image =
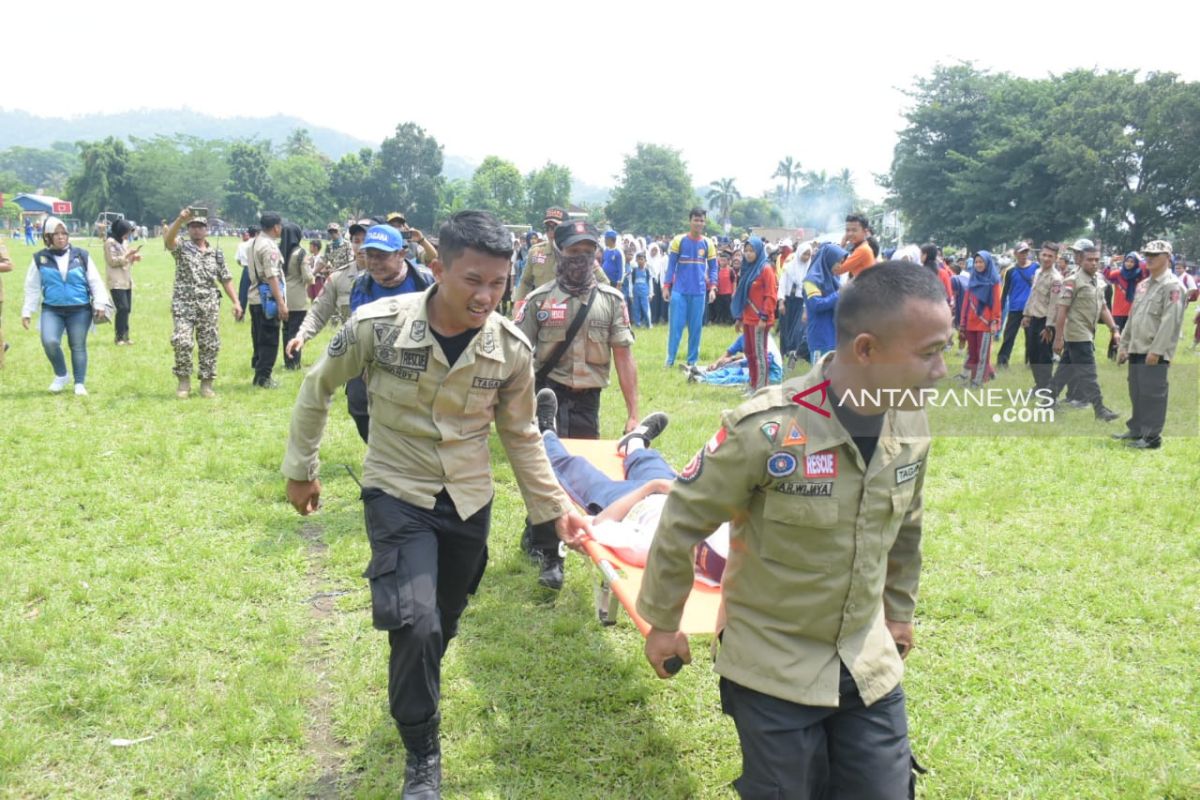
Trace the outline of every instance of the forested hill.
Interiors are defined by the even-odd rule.
[[[0,150],[15,146],[48,149],[56,142],[96,141],[109,136],[146,138],[182,134],[208,140],[260,139],[279,145],[296,128],[307,128],[317,149],[335,161],[345,154],[378,145],[332,129],[314,126],[297,117],[280,115],[261,118],[219,118],[184,109],[168,110],[143,110],[113,114],[94,114],[71,119],[39,117],[23,111],[0,109]]]

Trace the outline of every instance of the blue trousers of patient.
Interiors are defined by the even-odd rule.
[[[573,500],[590,514],[595,515],[617,500],[639,488],[649,481],[662,478],[673,480],[678,476],[656,449],[644,448],[629,451],[624,460],[625,480],[613,480],[583,457],[569,454],[556,434],[547,430],[543,435],[545,449],[559,483]]]

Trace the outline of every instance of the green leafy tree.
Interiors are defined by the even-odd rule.
[[[270,155],[269,143],[238,142],[231,145],[228,152],[229,177],[226,183],[225,211],[230,220],[243,224],[253,224],[274,200],[272,180],[269,169]]]
[[[346,216],[357,219],[363,217],[371,202],[372,191],[371,182],[375,155],[373,150],[364,147],[360,152],[346,154],[330,168],[330,191],[334,204],[342,216]]]
[[[441,198],[437,217],[439,221],[447,219],[454,214],[469,208],[468,199],[471,183],[463,179],[452,179],[444,183],[441,194]]]
[[[723,178],[711,182],[706,196],[709,210],[718,210],[721,222],[730,221],[730,212],[732,205],[742,197],[735,186],[733,178]]]
[[[132,139],[133,149],[130,159],[130,174],[142,197],[143,213],[147,222],[173,218],[185,206],[193,203],[209,208],[211,215],[217,216],[222,208],[229,171],[224,142],[182,135],[171,137],[158,136],[148,140]]]
[[[735,230],[753,227],[778,227],[784,224],[783,216],[777,207],[767,198],[745,198],[738,200],[732,204],[730,212],[730,219]]]
[[[79,160],[73,145],[67,145],[68,149],[43,149],[15,146],[0,152],[0,173],[9,172],[30,188],[27,191],[57,195],[63,193],[68,179],[78,168]]]
[[[547,208],[553,206],[566,207],[570,200],[572,181],[571,171],[567,167],[548,162],[545,166],[528,174],[525,180],[525,192],[527,200],[527,208],[525,221],[534,226],[539,226]]]
[[[776,169],[772,176],[781,178],[785,181],[784,192],[785,199],[790,199],[794,183],[800,178],[802,171],[800,164],[790,156],[788,156],[778,162]]]
[[[491,211],[506,222],[514,223],[524,219],[527,212],[525,201],[524,182],[520,172],[515,165],[496,156],[487,156],[473,174],[468,195],[469,207]]]
[[[0,219],[7,221],[10,227],[21,218],[21,208],[12,200],[16,194],[33,191],[31,187],[11,171],[0,171],[0,195],[3,195],[3,204],[0,208]]]
[[[297,128],[292,131],[285,141],[281,149],[281,157],[293,157],[300,156],[320,159],[325,158],[317,148],[308,130],[304,128]]]
[[[303,228],[320,229],[333,220],[336,209],[334,198],[330,190],[330,176],[324,160],[314,155],[294,155],[270,162],[269,169],[273,191],[272,205],[285,217]]]
[[[620,230],[660,234],[676,232],[686,225],[688,212],[696,200],[690,176],[678,150],[660,145],[639,143],[635,153],[625,157],[623,173],[606,209],[610,221]]]
[[[394,135],[384,140],[371,168],[373,173],[371,207],[382,214],[395,209],[404,212],[409,222],[417,228],[431,229],[441,201],[443,155],[442,146],[422,128],[412,123],[403,123],[397,126]]]
[[[115,211],[124,213],[127,217],[136,219],[141,213],[141,201],[130,173],[130,151],[123,141],[109,136],[101,142],[80,143],[80,169],[67,181],[67,198],[74,203],[74,217],[90,222],[102,211]]]

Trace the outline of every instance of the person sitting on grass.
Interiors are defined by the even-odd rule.
[[[670,420],[664,412],[656,411],[643,418],[633,430],[618,441],[617,450],[623,461],[625,480],[614,480],[606,475],[586,458],[568,453],[557,434],[557,398],[552,389],[541,389],[537,395],[537,420],[547,455],[559,483],[566,492],[592,519],[594,538],[630,565],[644,566],[665,503],[678,475],[667,463],[659,451],[651,448],[651,442],[664,431]],[[719,585],[728,551],[728,524],[719,527],[697,551],[697,574],[707,583]],[[690,465],[682,472],[686,478]]]

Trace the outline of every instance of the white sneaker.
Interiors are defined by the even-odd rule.
[[[87,396],[88,394],[84,384],[80,383],[76,383],[74,388],[74,392],[76,396]]]
[[[56,377],[47,389],[53,393],[60,393],[65,387],[69,380],[67,376]]]

